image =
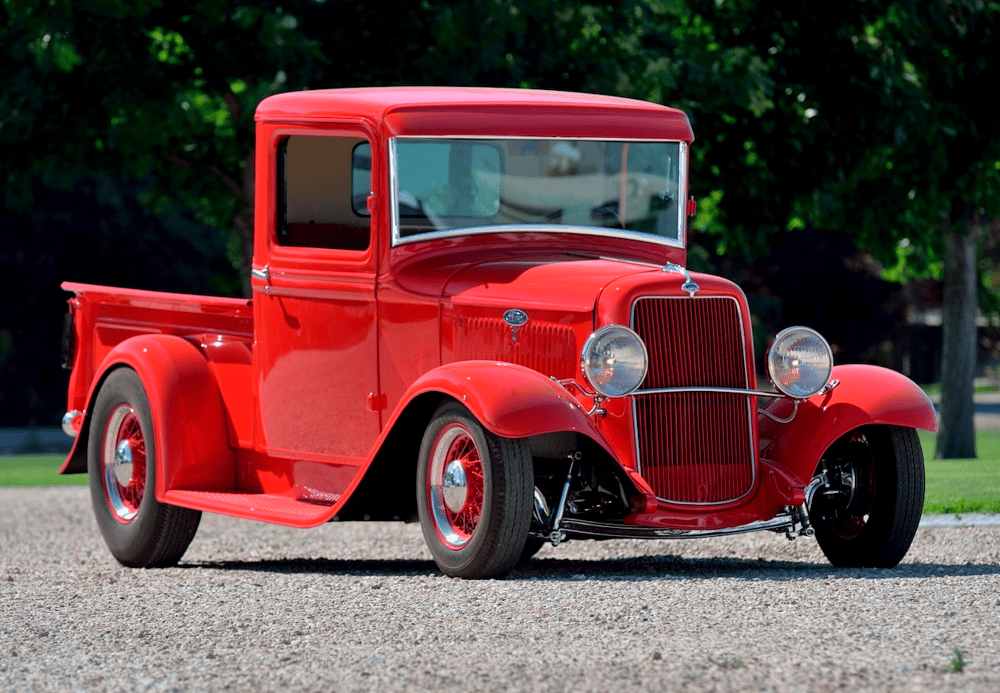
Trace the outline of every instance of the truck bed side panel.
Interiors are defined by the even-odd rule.
[[[98,376],[98,370],[114,347],[130,337],[149,334],[167,334],[183,337],[202,350],[216,378],[226,407],[228,435],[233,447],[250,447],[253,441],[253,422],[250,369],[253,332],[251,304],[249,300],[156,292],[72,283],[67,282],[61,286],[76,295],[69,301],[75,317],[75,347],[69,358],[72,369],[68,397],[68,411],[86,411]]]

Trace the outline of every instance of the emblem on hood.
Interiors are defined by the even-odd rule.
[[[503,321],[511,327],[511,336],[512,342],[517,343],[519,329],[528,322],[529,317],[525,311],[518,309],[508,309],[503,315]]]
[[[668,263],[661,269],[664,271],[678,273],[684,277],[685,281],[680,288],[687,293],[690,297],[694,297],[696,293],[700,290],[700,286],[692,280],[691,276],[688,270],[681,266],[674,263]]]

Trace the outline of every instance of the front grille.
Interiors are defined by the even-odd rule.
[[[753,438],[756,398],[742,394],[684,393],[637,395],[634,400],[639,471],[661,500],[680,503],[716,504],[735,500],[747,494],[754,484],[755,446]],[[649,371],[641,390],[689,387],[717,387],[750,389],[752,383],[746,355],[742,320],[738,301],[729,297],[640,298],[633,307],[633,329],[643,338],[649,353]]]

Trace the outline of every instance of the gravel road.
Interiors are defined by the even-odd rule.
[[[207,515],[181,566],[161,571],[120,568],[107,551],[93,521],[86,487],[0,490],[0,691],[66,690],[137,691],[239,690],[342,691],[758,691],[999,691],[1000,682],[1000,527],[922,527],[904,563],[894,570],[839,570],[828,566],[812,539],[787,540],[773,533],[685,542],[576,542],[542,550],[532,564],[503,581],[467,582],[445,578],[435,570],[417,526],[379,523],[334,525],[302,531]]]

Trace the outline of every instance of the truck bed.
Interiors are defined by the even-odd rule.
[[[60,286],[76,295],[69,300],[69,310],[74,319],[67,327],[64,345],[65,366],[72,369],[68,392],[67,411],[86,412],[96,375],[115,346],[132,337],[151,334],[164,334],[182,337],[202,349],[215,368],[226,372],[217,373],[223,399],[246,399],[253,335],[252,302],[247,299],[226,298],[139,290],[66,282]],[[71,453],[63,472],[85,471],[85,465],[75,464],[83,459]],[[249,430],[230,430],[235,446],[252,435]],[[223,352],[226,358],[218,359],[216,355]]]

